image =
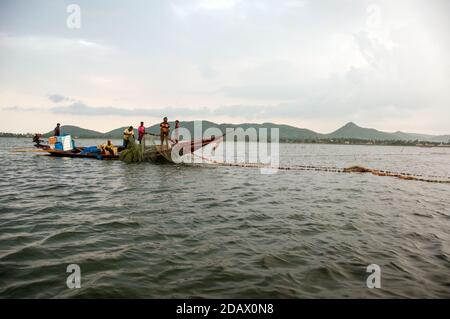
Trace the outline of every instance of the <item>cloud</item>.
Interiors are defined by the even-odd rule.
[[[73,102],[68,105],[61,105],[42,108],[16,106],[3,108],[4,111],[25,112],[39,112],[46,111],[55,114],[88,117],[105,117],[109,116],[132,117],[136,116],[149,117],[197,117],[201,118],[223,117],[254,119],[272,119],[276,118],[295,119],[317,118],[318,113],[321,118],[339,117],[350,118],[356,114],[366,114],[380,118],[405,114],[411,112],[407,107],[403,109],[401,104],[395,105],[389,104],[389,96],[385,97],[374,98],[369,109],[367,105],[356,107],[351,103],[349,99],[361,99],[360,95],[368,92],[349,92],[350,96],[346,98],[341,96],[339,91],[347,86],[345,80],[337,87],[334,79],[327,84],[328,90],[328,97],[322,97],[319,89],[310,88],[310,92],[305,92],[301,98],[300,88],[281,89],[265,88],[267,101],[274,96],[270,95],[281,93],[285,94],[292,93],[293,100],[287,99],[281,102],[274,98],[273,103],[259,104],[231,104],[218,107],[181,107],[133,108],[129,106],[92,106],[80,101]],[[255,88],[256,93],[261,91]]]
[[[51,108],[50,111],[56,114],[65,114],[83,116],[147,116],[151,117],[172,116],[199,116],[203,114],[207,114],[211,111],[205,108],[196,109],[180,107],[149,108],[148,109],[140,108],[134,108],[106,106],[100,107],[86,105],[84,102],[74,102],[67,106],[60,106]]]
[[[199,108],[179,107],[141,108],[119,107],[105,106],[101,107],[91,106],[81,102],[76,102],[66,106],[51,107],[50,112],[57,114],[64,114],[82,116],[137,116],[160,117],[164,116],[173,117],[204,117],[217,116],[238,117],[255,118],[275,115],[277,110],[273,106],[253,105],[239,105],[223,106],[216,109],[204,107]]]
[[[49,100],[50,100],[55,103],[58,103],[64,101],[73,101],[73,99],[69,97],[64,96],[60,94],[52,94],[48,95]]]
[[[39,111],[39,109],[37,108],[26,107],[16,106],[12,106],[10,107],[3,107],[2,109],[3,111],[18,112],[32,112]]]
[[[80,121],[95,121],[96,116],[116,115],[113,120],[121,121],[119,116],[159,116],[169,113],[176,116],[209,117],[212,121],[222,116],[269,121],[275,118],[295,124],[308,119],[315,119],[320,129],[323,122],[340,122],[344,119],[369,123],[381,123],[380,128],[413,130],[424,114],[429,114],[428,130],[447,130],[450,113],[449,66],[449,1],[437,0],[425,5],[419,0],[379,1],[341,1],[201,0],[139,1],[130,6],[122,6],[113,2],[104,7],[93,1],[83,4],[83,14],[95,14],[98,19],[85,18],[90,24],[80,30],[66,30],[63,7],[44,0],[38,4],[27,4],[27,11],[12,2],[0,14],[0,36],[0,105],[44,106],[46,115],[34,114],[40,123],[50,121],[48,113],[73,115]],[[14,107],[16,111],[33,111],[28,108]],[[77,96],[77,101],[59,93]],[[87,103],[77,102],[78,97]],[[145,108],[147,104],[157,108]]]
[[[11,49],[32,51],[45,53],[52,52],[62,53],[63,52],[88,52],[105,53],[110,52],[112,48],[96,42],[80,38],[65,38],[57,36],[52,36],[44,35],[40,36],[30,35],[17,35],[0,32],[0,47]]]
[[[275,101],[294,100],[301,98],[302,94],[304,94],[304,90],[302,87],[294,86],[285,86],[269,85],[265,86],[259,85],[246,85],[242,86],[234,86],[224,87],[219,90],[226,96],[235,98],[250,99],[275,100]]]
[[[236,0],[197,0],[188,2],[183,0],[182,2],[178,1],[173,1],[175,2],[170,3],[170,7],[173,13],[180,18],[184,18],[201,11],[209,11],[224,10],[233,8],[240,1]]]
[[[271,13],[283,14],[287,12],[302,9],[307,5],[308,1],[304,0],[289,0],[273,2],[272,0],[193,0],[189,1],[183,0],[175,0],[170,3],[171,12],[177,17],[185,18],[199,14],[225,13],[228,11],[233,11],[238,14],[239,17],[248,17],[255,14],[257,12],[266,14]]]
[[[217,116],[239,117],[256,118],[260,116],[269,116],[274,114],[273,110],[273,106],[251,105],[237,105],[225,106],[214,109],[205,107],[198,108],[180,107],[141,108],[103,106],[99,107],[95,106],[90,106],[80,101],[77,101],[65,106],[59,106],[47,108],[27,107],[15,106],[1,108],[5,111],[26,112],[41,112],[45,109],[54,114],[60,114],[80,116],[131,116],[129,117],[137,116],[160,117],[164,116],[173,117],[190,117],[194,116],[198,117]]]
[[[244,117],[253,119],[272,118],[281,115],[287,114],[296,118],[295,110],[297,106],[293,104],[279,105],[230,105],[217,108],[201,107],[202,108],[179,107],[139,108],[132,108],[105,106],[96,107],[87,105],[81,102],[76,102],[66,106],[54,107],[50,109],[52,113],[59,114],[65,114],[83,116],[137,116],[160,117],[164,116],[173,117],[198,117],[202,118],[216,116],[239,117]]]

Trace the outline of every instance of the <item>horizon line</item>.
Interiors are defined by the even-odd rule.
[[[281,126],[285,126],[292,127],[298,129],[302,129],[311,131],[315,133],[324,135],[331,134],[344,127],[351,124],[363,129],[373,129],[379,132],[383,133],[396,134],[394,133],[414,134],[427,135],[435,137],[444,136],[450,135],[450,133],[446,134],[433,134],[427,133],[409,132],[399,131],[401,130],[393,131],[385,131],[379,130],[375,128],[361,126],[352,121],[347,122],[334,130],[328,133],[324,133],[311,129],[304,127],[300,127],[288,124],[269,122],[258,123],[254,122],[249,122],[233,123],[229,122],[225,123],[219,123],[208,120],[191,120],[189,121],[180,121],[180,123],[187,122],[207,122],[212,123],[218,125],[253,125],[251,124],[258,125],[271,124]],[[106,134],[112,131],[122,128],[127,127],[127,125],[111,129],[105,132],[95,130],[72,124],[65,124],[60,127],[68,126],[72,126],[102,134]],[[36,134],[36,132],[0,132],[0,133],[11,134]],[[159,123],[156,123],[146,127],[146,129],[156,125]],[[48,132],[40,133],[41,134],[46,134],[54,129],[50,129]],[[138,126],[133,125],[134,128],[137,128]],[[167,121],[170,122],[175,122],[173,121]]]

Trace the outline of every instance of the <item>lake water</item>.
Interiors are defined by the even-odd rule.
[[[179,298],[332,298],[362,297],[387,298],[450,297],[450,184],[425,183],[371,175],[305,171],[281,171],[272,175],[261,174],[258,169],[216,166],[196,167],[182,165],[128,164],[117,161],[53,158],[35,153],[12,153],[11,148],[31,146],[28,139],[0,138],[0,297],[39,298],[96,297]],[[281,144],[280,149],[282,165],[319,165],[345,167],[355,165],[420,174],[450,176],[450,149],[382,146]],[[81,289],[67,289],[66,266],[77,263],[81,269]],[[381,289],[368,289],[366,284],[368,264],[378,264],[381,270]],[[79,140],[77,144],[94,145],[104,141]]]

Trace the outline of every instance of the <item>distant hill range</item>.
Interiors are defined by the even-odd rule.
[[[327,134],[318,133],[308,129],[286,125],[270,123],[256,124],[251,123],[235,124],[219,124],[207,121],[202,121],[202,127],[203,131],[210,128],[217,128],[224,132],[226,128],[241,128],[246,129],[252,127],[258,130],[260,128],[267,128],[270,137],[270,128],[278,128],[280,140],[290,140],[335,139],[354,139],[379,141],[382,140],[416,141],[414,140],[441,143],[439,142],[448,143],[450,140],[450,135],[431,135],[411,133],[407,133],[398,131],[393,133],[380,131],[375,129],[361,127],[352,122],[347,123],[342,127],[331,133]],[[109,138],[118,139],[122,138],[122,133],[126,127],[121,127],[105,133],[95,131],[82,128],[75,126],[66,125],[62,127],[62,132],[80,138]],[[193,136],[194,125],[194,121],[180,122],[180,126],[188,129]],[[159,124],[154,125],[146,128],[146,131],[157,134],[159,133]],[[53,135],[53,130],[43,135],[47,137]],[[170,122],[171,128],[174,128],[174,123]]]
[[[105,133],[98,132],[93,130],[86,129],[76,126],[69,125],[65,125],[60,127],[63,134],[69,134],[75,137],[82,138],[101,138],[105,137]],[[49,132],[44,134],[44,138],[45,137],[53,136],[53,130]]]

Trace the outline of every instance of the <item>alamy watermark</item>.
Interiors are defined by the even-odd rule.
[[[366,272],[371,273],[368,277],[366,281],[366,284],[369,289],[377,288],[381,288],[381,268],[379,265],[375,264],[371,264],[367,266]]]
[[[79,265],[75,264],[71,264],[67,266],[66,271],[66,272],[71,274],[66,278],[66,284],[69,289],[80,288],[81,288],[81,269]]]
[[[79,5],[77,4],[71,4],[67,6],[66,11],[69,15],[66,20],[66,24],[69,29],[80,29],[81,27],[81,9]]]
[[[217,163],[238,164],[251,164],[256,167],[260,168],[261,173],[266,174],[271,174],[276,173],[280,165],[279,146],[279,128],[271,128],[269,133],[267,128],[257,128],[252,127],[242,128],[226,128],[224,132],[218,128],[214,127],[203,130],[203,125],[201,121],[195,121],[193,131],[195,136],[191,137],[191,132],[186,128],[178,128],[178,132],[172,131],[172,140],[177,139],[181,143],[174,144],[171,151],[171,158],[176,163],[208,163],[213,162]],[[200,141],[212,140],[207,147],[199,147]],[[192,154],[188,158],[184,157],[185,154]],[[187,141],[194,141],[191,143],[185,141]]]

